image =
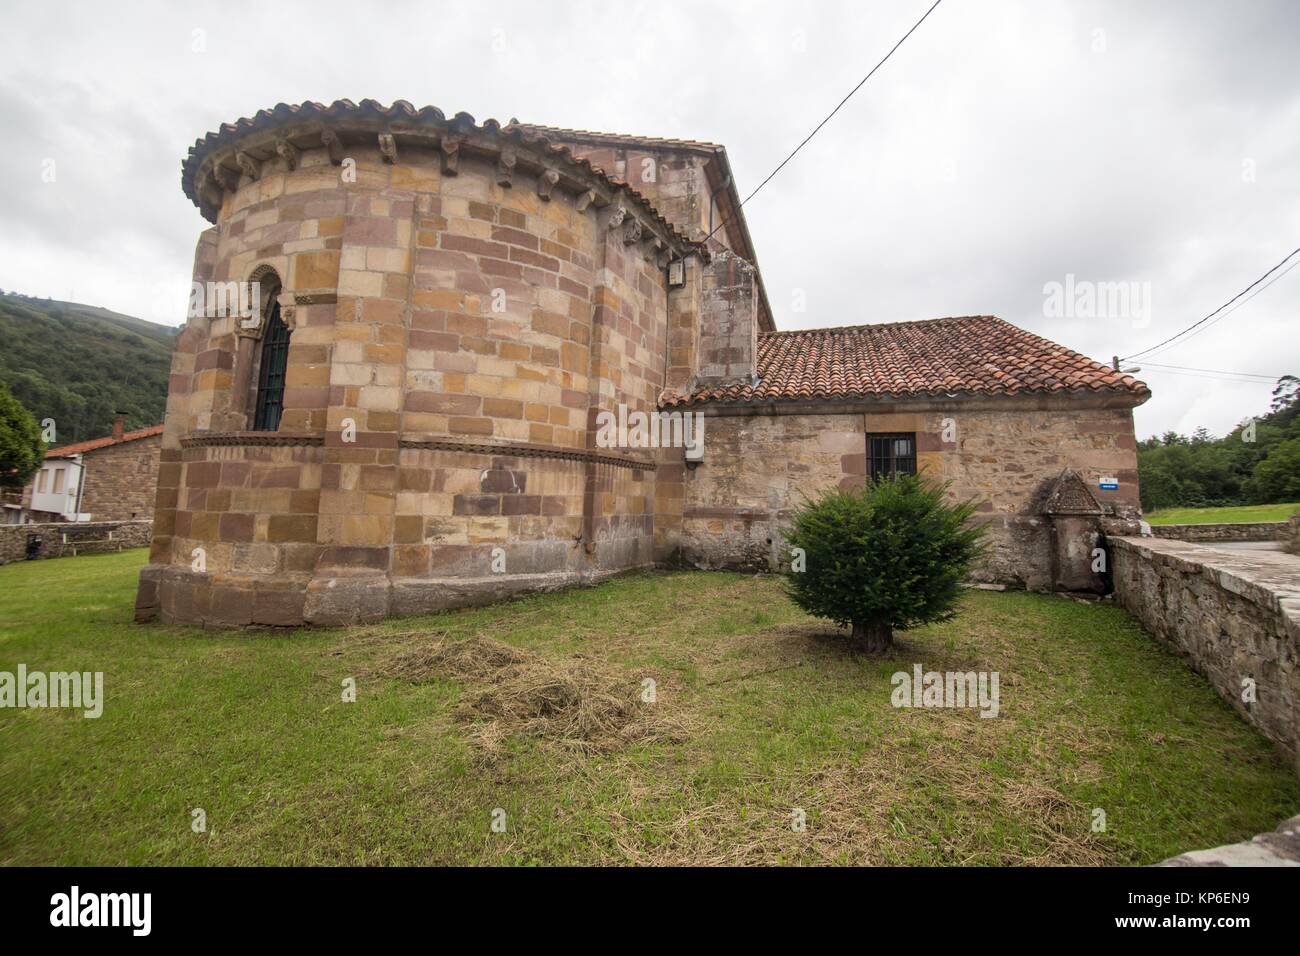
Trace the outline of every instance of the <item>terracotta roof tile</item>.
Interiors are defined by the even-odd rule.
[[[763,333],[758,336],[758,384],[737,383],[699,389],[688,395],[665,392],[660,401],[665,408],[710,402],[743,403],[878,397],[1041,394],[1091,392],[1126,393],[1145,400],[1150,393],[1145,383],[993,316],[972,316],[840,328]]]
[[[119,444],[156,436],[163,434],[164,425],[157,425],[130,432],[126,432],[121,439],[116,439],[111,436],[101,437],[47,450],[45,458],[62,458],[84,453]]]

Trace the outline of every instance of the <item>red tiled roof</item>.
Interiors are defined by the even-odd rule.
[[[763,333],[758,336],[758,384],[738,383],[700,389],[689,395],[665,393],[660,402],[665,407],[694,405],[707,402],[748,403],[878,397],[1041,394],[1095,392],[1125,393],[1144,400],[1150,393],[1145,383],[993,316],[972,316],[840,328]]]
[[[157,425],[130,432],[126,432],[121,439],[115,439],[111,435],[95,439],[88,440],[48,450],[45,455],[46,458],[55,458],[68,457],[123,443],[161,435],[164,429],[164,425]]]

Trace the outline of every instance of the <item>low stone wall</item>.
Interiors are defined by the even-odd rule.
[[[1162,525],[1151,525],[1151,532],[1154,537],[1194,542],[1225,541],[1265,541],[1284,540],[1287,536],[1288,522],[1275,522]]]
[[[81,554],[102,553],[149,546],[153,522],[146,520],[115,522],[45,523],[17,525],[0,525],[0,565],[26,559],[29,537],[39,535],[42,543],[36,556],[42,558],[72,557]]]
[[[1273,831],[1258,835],[1248,841],[1204,850],[1188,852],[1166,860],[1156,865],[1170,867],[1226,866],[1300,866],[1300,816],[1295,816],[1285,821]]]
[[[1181,541],[1155,538],[1111,537],[1109,541],[1116,599],[1159,639],[1178,652],[1249,722],[1287,753],[1300,770],[1300,560],[1281,552],[1221,550]],[[1243,701],[1243,694],[1253,681],[1253,700]]]

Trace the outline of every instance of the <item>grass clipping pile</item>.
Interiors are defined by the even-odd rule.
[[[505,741],[515,734],[541,738],[574,750],[589,752],[610,752],[633,742],[680,742],[688,738],[688,729],[680,717],[663,714],[658,703],[642,703],[639,684],[579,656],[558,662],[483,636],[459,641],[438,641],[398,653],[381,672],[385,675],[419,683],[447,676],[471,684],[455,715],[470,724],[472,741],[490,758],[500,757]]]

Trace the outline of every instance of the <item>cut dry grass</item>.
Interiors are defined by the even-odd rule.
[[[465,640],[420,640],[415,646],[398,651],[377,673],[418,683],[440,678],[454,678],[471,684],[455,714],[471,725],[471,738],[486,759],[501,758],[505,743],[513,733],[542,739],[574,750],[597,753],[613,751],[634,742],[680,743],[689,737],[688,723],[679,715],[670,715],[642,692],[643,688],[612,668],[580,656],[554,661],[482,635]]]

